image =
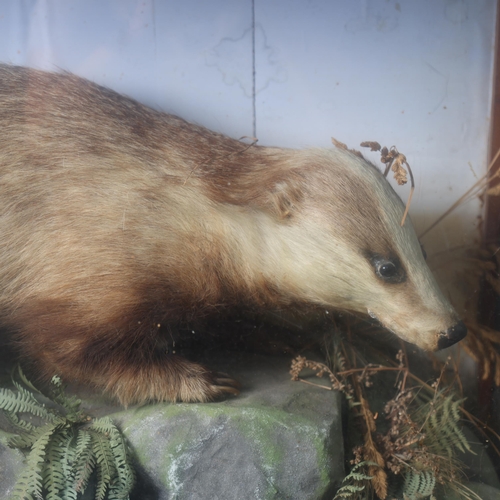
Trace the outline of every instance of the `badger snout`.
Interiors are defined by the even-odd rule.
[[[462,320],[457,323],[445,331],[440,333],[438,340],[437,349],[440,350],[449,347],[463,339],[467,333],[467,329]]]

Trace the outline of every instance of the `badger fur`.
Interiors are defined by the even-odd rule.
[[[409,220],[400,226],[404,205],[376,167],[345,150],[295,150],[249,146],[146,106],[73,75],[48,73],[0,64],[0,323],[12,333],[22,355],[32,361],[45,378],[57,373],[66,379],[93,385],[117,397],[124,404],[150,400],[203,401],[236,391],[231,381],[164,349],[158,324],[175,325],[238,305],[270,308],[306,304],[367,313],[403,339],[430,351],[453,344],[465,335],[465,327],[438,288],[424,260],[419,243]]]

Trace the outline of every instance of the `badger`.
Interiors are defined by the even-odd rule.
[[[398,336],[428,351],[450,346],[465,336],[466,328],[439,289],[425,261],[410,219],[401,226],[404,205],[382,174],[374,165],[344,149],[312,149],[300,150],[251,146],[156,110],[69,73],[59,74],[0,64],[0,326],[10,334],[22,357],[30,361],[42,378],[58,373],[63,379],[90,385],[117,398],[124,405],[149,401],[206,401],[238,391],[232,380],[165,348],[161,324],[175,330],[177,325],[237,307],[272,309],[309,305],[368,314]]]

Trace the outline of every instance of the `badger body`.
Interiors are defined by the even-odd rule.
[[[128,98],[70,74],[48,73],[0,64],[0,324],[12,332],[22,355],[32,361],[42,376],[58,375],[101,388],[126,404],[151,400],[204,401],[236,390],[231,381],[165,349],[158,325],[167,323],[170,327],[241,305],[266,308],[311,305],[367,313],[403,339],[430,351],[453,344],[465,335],[465,327],[438,288],[424,260],[419,243],[409,220],[400,226],[404,205],[376,167],[345,150],[295,150],[250,146],[144,106]]]

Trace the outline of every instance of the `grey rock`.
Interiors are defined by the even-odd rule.
[[[470,482],[465,485],[482,500],[496,500],[500,499],[500,490],[491,486],[485,484],[474,482]],[[466,497],[461,496],[454,492],[450,491],[446,493],[446,498],[439,498],[436,500],[462,500]],[[466,498],[475,498],[469,493],[470,496]]]
[[[6,446],[7,442],[11,435],[6,432],[0,431],[0,499],[8,499],[12,493],[15,485],[16,478],[23,465],[23,454],[17,450],[12,450]]]
[[[343,449],[339,394],[290,381],[288,360],[270,357],[241,355],[225,364],[224,369],[239,379],[243,384],[241,396],[218,403],[196,404],[161,404],[127,411],[114,416],[132,445],[143,470],[153,483],[158,496],[145,498],[172,499],[306,499],[329,498],[344,476]],[[145,497],[138,494],[137,499]]]
[[[83,406],[94,415],[108,414],[123,431],[134,452],[138,474],[138,481],[131,498],[135,500],[205,499],[210,500],[261,499],[322,499],[332,498],[344,475],[344,456],[340,406],[342,397],[337,393],[291,381],[288,371],[290,359],[234,353],[224,359],[211,361],[210,365],[225,371],[242,383],[241,395],[221,402],[199,404],[155,404],[124,410],[105,403],[102,399],[94,397],[84,401]],[[0,498],[8,498],[22,465],[22,454],[0,444]]]

